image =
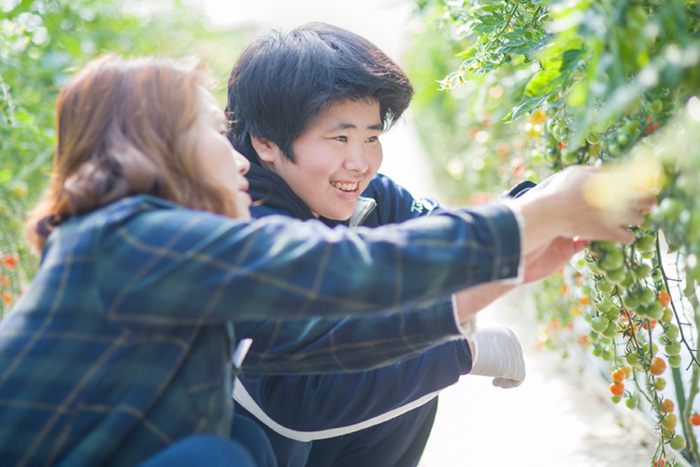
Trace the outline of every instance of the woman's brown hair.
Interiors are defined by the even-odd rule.
[[[210,86],[207,75],[197,61],[160,58],[123,59],[114,55],[106,55],[94,60],[62,89],[57,100],[57,125],[58,141],[48,193],[32,212],[28,222],[29,240],[40,251],[53,228],[73,216],[90,212],[121,198],[137,194],[149,194],[175,202],[189,208],[205,210],[236,217],[235,206],[227,190],[202,176],[196,155],[197,139],[193,126],[200,113],[202,89]]]

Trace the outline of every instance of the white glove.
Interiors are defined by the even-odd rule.
[[[502,388],[511,388],[519,386],[525,378],[525,364],[520,343],[516,335],[506,326],[496,323],[489,323],[478,326],[472,340],[474,347],[474,354],[472,358],[472,367],[470,374],[494,377],[492,384]]]

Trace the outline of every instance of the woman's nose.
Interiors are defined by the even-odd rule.
[[[250,162],[247,158],[237,151],[234,150],[234,158],[241,174],[245,175],[249,171],[250,167]]]

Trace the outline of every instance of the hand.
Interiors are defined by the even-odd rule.
[[[472,358],[472,367],[470,374],[494,377],[492,385],[503,388],[511,388],[519,386],[525,378],[525,364],[520,343],[516,335],[507,327],[497,323],[479,325],[473,337],[474,352]]]
[[[548,245],[545,245],[530,253],[525,257],[524,276],[524,283],[531,283],[545,278],[557,271],[570,261],[573,255],[585,248],[588,243],[577,239],[571,239],[562,237],[558,237]]]
[[[571,166],[550,179],[547,183],[530,190],[527,195],[512,201],[514,208],[519,210],[525,222],[525,228],[523,234],[523,246],[525,253],[530,253],[554,241],[557,237],[578,238],[585,240],[605,240],[628,243],[635,237],[627,227],[637,225],[643,221],[643,211],[651,209],[656,200],[651,192],[639,189],[630,192],[625,196],[610,200],[608,204],[594,203],[590,195],[591,190],[604,182],[606,186],[619,180],[616,174],[606,174],[596,168],[584,166]]]

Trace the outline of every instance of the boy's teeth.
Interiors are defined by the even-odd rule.
[[[353,191],[357,189],[358,184],[356,183],[350,183],[332,182],[332,185],[341,190],[346,191]]]

